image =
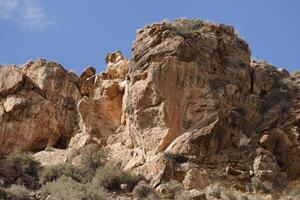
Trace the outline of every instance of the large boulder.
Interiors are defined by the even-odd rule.
[[[0,74],[1,93],[0,100],[0,153],[5,153],[11,151],[36,151],[41,150],[47,146],[55,145],[60,136],[59,125],[55,105],[45,98],[45,94],[30,78],[23,74],[19,68],[15,67],[0,67]]]
[[[30,61],[20,67],[14,66],[10,66],[0,67],[0,100],[1,104],[0,129],[1,152],[5,153],[9,151],[37,151],[45,149],[48,146],[54,146],[60,148],[66,148],[71,138],[79,129],[78,114],[76,105],[81,98],[81,94],[78,88],[79,81],[78,77],[74,74],[65,70],[60,64],[53,62],[49,62],[44,59],[38,59],[35,61]]]
[[[66,70],[59,64],[55,62],[49,62],[46,60],[41,58],[34,61],[29,62],[21,66],[23,73],[34,81],[45,94],[45,98],[50,101],[55,105],[55,110],[58,122],[59,122],[59,130],[61,137],[58,146],[62,148],[66,148],[71,138],[79,129],[78,123],[77,104],[82,97],[81,93],[79,89],[79,78],[73,73]]]

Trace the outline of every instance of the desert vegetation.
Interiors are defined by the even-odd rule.
[[[153,200],[190,199],[191,197],[180,182],[172,180],[163,183],[156,189],[149,184],[142,175],[136,175],[131,172],[125,171],[113,163],[107,160],[108,153],[94,145],[90,145],[82,150],[80,162],[77,166],[70,163],[63,163],[56,165],[43,167],[39,162],[35,161],[30,154],[22,154],[12,153],[1,159],[0,184],[0,200],[29,200],[33,199],[62,200],[99,200],[114,199],[119,195],[129,199],[146,200]],[[270,196],[265,196],[259,193],[242,192],[219,184],[212,184],[204,190],[196,191],[210,199],[250,200],[259,199],[270,199]],[[164,153],[165,160],[170,162],[183,163],[189,161],[184,155],[178,154]],[[281,199],[292,199],[299,196],[299,187],[294,186],[282,195]],[[261,183],[257,180],[251,184],[254,186],[259,187]]]
[[[0,199],[15,199],[19,200],[34,199],[51,199],[72,200],[83,199],[100,200],[109,199],[111,195],[110,192],[119,193],[131,193],[140,180],[144,180],[143,176],[133,174],[133,173],[124,171],[116,165],[107,161],[106,158],[106,152],[94,145],[90,145],[82,150],[80,162],[79,164],[75,166],[70,163],[62,163],[57,165],[42,167],[39,162],[35,161],[30,154],[22,154],[12,153],[1,159],[1,163],[0,178],[1,182],[0,193]]]
[[[199,29],[204,28],[208,28],[213,26],[214,24],[210,22],[194,18],[192,19],[181,18],[173,21],[171,21],[165,20],[165,22],[166,28],[183,37],[186,38],[196,37],[199,33]]]

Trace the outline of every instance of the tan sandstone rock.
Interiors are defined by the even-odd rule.
[[[1,94],[0,100],[1,104],[0,127],[0,152],[3,153],[11,151],[36,151],[41,150],[49,145],[55,145],[60,136],[59,127],[55,106],[53,103],[44,98],[44,93],[30,78],[23,74],[19,68],[15,67],[1,67],[0,70]]]
[[[80,154],[80,149],[89,143],[98,143],[110,151],[109,159],[126,169],[144,174],[153,186],[161,188],[172,179],[184,184],[186,190],[203,189],[209,184],[220,182],[226,186],[249,191],[255,190],[254,180],[258,180],[266,190],[271,191],[285,187],[286,182],[300,178],[300,73],[289,74],[286,70],[280,69],[264,61],[253,61],[248,44],[236,34],[233,27],[222,24],[215,24],[199,20],[179,19],[171,22],[166,21],[149,25],[139,30],[132,47],[132,57],[128,60],[118,51],[108,54],[106,58],[107,67],[104,72],[96,74],[96,69],[92,67],[86,68],[79,78],[74,74],[65,70],[60,64],[42,59],[30,61],[20,68],[13,66],[0,67],[0,149],[2,153],[10,150],[31,151],[43,150],[47,146],[65,148],[69,145],[69,149],[38,152],[35,156],[44,163],[55,163],[68,161],[74,154]]]
[[[258,146],[266,148],[273,156],[273,162],[279,169],[287,172],[289,178],[299,177],[297,164],[292,164],[289,160],[299,162],[295,152],[299,152],[296,134],[300,132],[297,119],[299,106],[299,100],[297,96],[298,87],[289,73],[263,61],[255,61],[251,59],[250,49],[246,43],[236,35],[232,27],[221,24],[215,24],[194,20],[179,19],[172,22],[163,22],[149,25],[138,31],[136,40],[133,44],[133,54],[129,64],[129,70],[123,98],[123,110],[122,125],[115,137],[120,138],[125,134],[133,147],[126,145],[120,145],[125,152],[131,152],[125,149],[135,149],[139,154],[138,159],[134,156],[126,156],[116,153],[113,160],[122,160],[123,166],[127,165],[136,170],[145,173],[148,178],[152,180],[154,185],[164,180],[164,176],[182,181],[188,171],[184,170],[178,163],[171,165],[164,161],[161,155],[165,152],[170,152],[175,155],[180,154],[188,157],[188,163],[200,164],[216,175],[221,177],[222,171],[213,169],[225,169],[228,163],[237,167],[239,174],[228,173],[223,181],[229,184],[233,180],[251,182],[250,175]],[[287,133],[282,143],[278,143],[276,138],[271,140],[260,137],[267,132],[276,132],[279,128],[283,133]],[[113,140],[109,140],[108,147],[114,145]],[[119,56],[111,56],[112,61]]]
[[[70,139],[79,128],[78,124],[78,120],[76,108],[76,105],[81,98],[81,94],[78,88],[79,81],[76,75],[66,70],[59,64],[55,62],[49,62],[44,59],[37,59],[36,61],[27,63],[21,67],[22,71],[36,83],[41,89],[45,94],[45,98],[50,101],[54,104],[56,108],[56,112],[59,124],[59,130],[61,137],[58,146],[65,147],[69,144]]]
[[[80,129],[82,133],[90,135],[92,137],[100,139],[102,141],[98,141],[103,145],[106,145],[106,140],[108,136],[113,135],[121,123],[122,111],[122,102],[124,91],[124,84],[122,86],[128,66],[128,61],[123,57],[119,51],[118,52],[109,54],[106,59],[108,64],[106,72],[94,75],[95,70],[92,68],[87,68],[80,77],[82,83],[81,91],[85,85],[89,85],[88,88],[83,90],[88,91],[92,88],[92,92],[86,92],[89,94],[82,98],[78,104],[78,108],[80,119]]]

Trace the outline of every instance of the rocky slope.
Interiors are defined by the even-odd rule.
[[[107,70],[97,74],[95,68],[89,66],[79,77],[63,68],[60,64],[42,59],[31,61],[21,66],[0,66],[0,153],[4,155],[12,151],[31,151],[35,153],[35,158],[47,165],[65,162],[77,163],[81,148],[90,143],[96,143],[110,151],[110,159],[124,168],[143,174],[158,191],[162,189],[162,185],[171,180],[176,180],[182,183],[187,191],[203,190],[212,184],[217,183],[242,191],[253,192],[266,192],[279,191],[300,177],[300,141],[299,137],[300,121],[300,73],[291,74],[283,69],[279,69],[264,61],[256,61],[251,58],[251,52],[248,44],[235,33],[233,27],[222,24],[214,24],[198,20],[179,19],[171,22],[154,23],[137,31],[137,37],[132,46],[132,57],[128,60],[118,51],[107,55]]]

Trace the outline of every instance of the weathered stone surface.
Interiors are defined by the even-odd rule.
[[[194,129],[193,131],[184,133],[184,134],[178,137],[171,143],[166,151],[168,152],[177,153],[188,155],[195,156],[197,160],[202,160],[206,159],[211,153],[215,154],[231,144],[228,142],[230,139],[228,135],[226,138],[226,133],[224,133],[223,124],[218,118],[215,122],[213,122],[206,127],[201,128],[200,130]]]
[[[52,146],[56,144],[60,137],[59,126],[57,119],[55,106],[50,102],[42,97],[38,94],[32,91],[20,91],[18,95],[11,95],[3,99],[4,102],[2,106],[3,110],[0,117],[0,129],[1,153],[11,151],[36,151],[41,150],[47,146]]]
[[[285,175],[280,173],[280,168],[274,155],[262,149],[258,149],[257,152],[257,156],[254,160],[253,167],[253,171],[255,176],[258,180],[262,186],[261,187],[266,190],[271,191],[276,187],[281,184],[283,185],[286,184],[286,173]]]
[[[78,107],[81,119],[82,131],[95,136],[99,138],[108,136],[114,133],[115,129],[120,125],[121,119],[122,91],[121,93],[119,89],[118,82],[107,81],[103,83],[103,85],[99,94],[103,94],[99,98],[95,99],[85,97],[79,102]]]
[[[203,33],[196,37],[179,35],[175,29],[179,21],[174,24],[157,24],[145,28],[138,33],[137,38],[133,46],[133,57],[130,64],[130,80],[127,93],[128,99],[125,105],[127,110],[128,131],[132,132],[138,145],[139,145],[147,151],[157,147],[157,151],[164,150],[177,137],[187,131],[194,129],[201,120],[210,115],[215,114],[217,119],[216,109],[225,110],[229,110],[241,106],[247,100],[247,96],[250,92],[251,82],[250,53],[247,45],[235,35],[224,31],[216,25],[202,24],[191,28]],[[229,101],[231,105],[224,107],[221,105],[228,102],[229,98],[235,98],[234,101]],[[227,85],[237,89],[226,91]],[[231,28],[223,26],[226,31]],[[207,32],[211,27],[212,31]]]
[[[88,66],[88,67],[84,69],[84,70],[80,76],[80,81],[84,81],[90,78],[96,74],[96,69],[94,67],[90,66]]]
[[[93,94],[94,86],[95,77],[96,69],[94,67],[90,66],[84,70],[80,76],[80,83],[79,87],[82,95],[87,96],[91,95]]]
[[[41,94],[42,94],[41,90],[37,87],[36,86],[33,81],[23,74],[21,70],[15,66],[8,66],[4,67],[0,67],[0,97],[5,97],[11,94],[14,94],[19,91],[25,89],[32,89]]]
[[[171,165],[161,160],[161,153],[166,152],[187,156],[190,163],[203,166],[211,173],[221,176],[222,172],[227,175],[223,182],[235,180],[250,182],[251,167],[256,157],[256,149],[260,146],[269,152],[273,159],[273,164],[277,166],[279,171],[285,171],[289,179],[299,178],[298,164],[292,164],[291,159],[297,163],[299,159],[295,152],[299,152],[298,136],[299,132],[299,100],[298,95],[299,87],[296,83],[296,76],[291,77],[287,71],[275,67],[263,61],[257,61],[251,60],[250,50],[247,44],[236,35],[232,27],[190,20],[181,19],[174,22],[164,22],[150,25],[138,31],[136,40],[133,45],[133,55],[130,61],[128,77],[125,83],[125,93],[123,97],[123,105],[122,126],[118,134],[128,135],[131,144],[139,156],[133,156],[127,162],[121,158],[129,157],[119,154],[114,155],[115,160],[123,160],[121,163],[142,172],[156,184],[163,180],[163,176],[169,174],[169,178],[183,181],[182,177],[190,173],[177,164]],[[217,172],[210,168],[221,168],[225,170]],[[229,162],[232,167],[227,168],[233,170],[225,172]],[[174,171],[181,172],[180,176],[174,175]],[[260,137],[268,132],[269,137]],[[108,147],[114,143],[109,140]],[[159,173],[148,173],[153,170]],[[125,144],[123,149],[129,149]]]
[[[27,63],[21,67],[22,71],[36,83],[41,89],[45,94],[45,98],[50,101],[55,105],[56,109],[56,113],[57,119],[59,123],[59,131],[61,136],[60,140],[60,144],[56,144],[62,147],[66,147],[70,139],[79,128],[78,125],[78,115],[76,110],[76,106],[77,102],[81,99],[81,94],[78,88],[79,81],[77,76],[74,74],[65,70],[60,64],[53,62],[49,62],[44,59],[37,59],[36,61]]]
[[[68,161],[68,151],[59,149],[50,149],[52,150],[47,150],[41,151],[35,154],[34,153],[34,158],[40,162],[42,166],[54,165],[61,164],[59,163],[64,163]]]
[[[203,190],[208,186],[211,184],[209,177],[207,172],[200,169],[192,169],[187,172],[185,177],[183,181],[183,184],[187,190],[198,189]]]
[[[0,103],[0,154],[11,151],[37,151],[42,149],[49,145],[55,145],[60,136],[59,127],[59,123],[57,120],[57,116],[55,107],[51,102],[44,98],[44,93],[32,80],[22,73],[20,69],[16,67],[0,67],[0,74],[1,92]]]
[[[116,51],[116,52],[109,53],[106,57],[107,68],[103,75],[110,79],[120,79],[124,80],[128,70],[128,63],[129,63],[128,59],[125,58],[120,51]]]
[[[25,77],[24,76],[22,72],[16,67],[1,67],[0,70],[1,74],[0,72],[1,78],[0,76],[1,81],[0,86],[0,92],[1,96],[5,96],[9,94],[9,93],[13,93],[17,90],[23,87]]]
[[[289,74],[286,70],[280,69],[264,61],[254,61],[247,43],[236,35],[233,27],[196,20],[179,19],[172,22],[167,21],[146,26],[137,32],[137,37],[132,47],[133,55],[129,61],[118,51],[110,53],[106,56],[107,67],[104,72],[96,74],[96,69],[92,67],[86,68],[79,78],[74,74],[66,71],[61,65],[41,59],[30,61],[20,68],[13,66],[0,67],[0,143],[1,153],[8,150],[33,151],[43,150],[47,145],[62,148],[69,146],[67,150],[42,151],[34,155],[44,163],[55,163],[68,160],[72,154],[89,143],[98,143],[110,151],[110,159],[126,169],[144,174],[154,187],[159,187],[172,179],[184,184],[186,190],[201,189],[217,182],[242,190],[253,191],[253,180],[259,180],[265,189],[270,191],[282,187],[289,181],[300,178],[300,73]]]
[[[108,64],[106,71],[94,76],[94,68],[87,68],[81,76],[82,85],[81,90],[84,96],[78,104],[78,109],[80,120],[80,129],[83,134],[87,134],[92,138],[96,138],[101,145],[106,145],[106,141],[108,137],[114,134],[117,129],[121,124],[122,112],[122,102],[123,100],[125,75],[127,72],[128,66],[128,62],[118,50],[117,52],[108,54],[106,60]],[[87,85],[87,89],[83,88]]]
[[[78,77],[74,74],[66,70],[59,64],[55,62],[49,62],[44,59],[39,58],[34,62],[30,62],[22,66],[21,67],[22,71],[36,83],[42,90],[46,92],[46,96],[48,100],[55,101],[61,101],[62,97],[72,97],[77,103],[81,99],[81,95],[77,87],[79,83]]]
[[[77,101],[81,100],[81,95],[77,87],[78,78],[73,74],[68,72],[59,64],[52,62],[48,62],[42,58],[35,61],[30,61],[19,68],[15,66],[3,67],[0,68],[0,87],[1,109],[0,130],[1,152],[14,151],[12,150],[25,151],[36,151],[44,149],[47,146],[56,146],[65,148],[68,142],[78,128],[76,105]]]

